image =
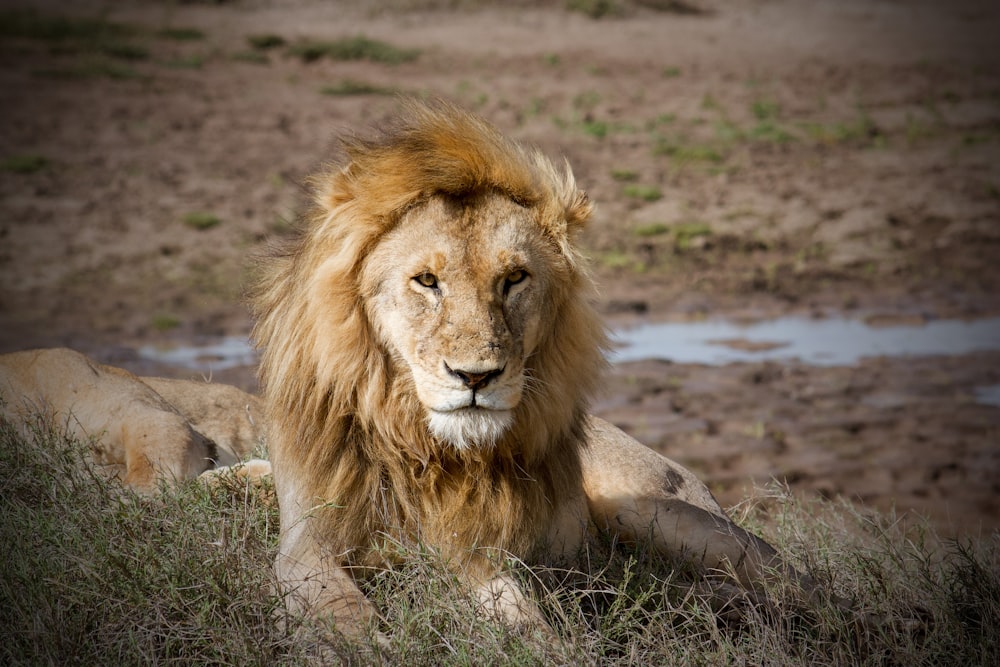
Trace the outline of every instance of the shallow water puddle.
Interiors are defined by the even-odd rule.
[[[138,353],[142,358],[164,364],[201,371],[222,370],[243,366],[257,365],[258,355],[245,337],[223,337],[212,344],[200,345],[149,345],[139,348]]]
[[[1000,406],[1000,385],[993,385],[976,388],[975,395],[976,402],[988,405]]]
[[[696,363],[718,365],[734,362],[795,359],[811,365],[828,366],[854,365],[863,358],[880,356],[955,355],[1000,349],[1000,317],[971,321],[937,320],[918,325],[872,326],[860,320],[788,317],[749,324],[740,324],[721,320],[711,321],[651,324],[615,331],[613,337],[617,346],[609,356],[613,362],[663,359],[681,363]]]

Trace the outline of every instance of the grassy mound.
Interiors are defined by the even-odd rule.
[[[1000,664],[1000,537],[973,544],[941,543],[928,531],[904,534],[890,520],[864,518],[846,506],[807,505],[779,493],[747,501],[735,510],[740,523],[763,534],[789,557],[809,568],[831,591],[855,600],[852,612],[818,601],[802,609],[781,591],[771,591],[769,604],[744,603],[739,614],[717,609],[671,564],[645,554],[594,544],[589,553],[590,575],[549,568],[514,568],[536,595],[557,630],[558,640],[522,634],[478,617],[472,600],[436,559],[411,552],[403,567],[375,575],[365,587],[382,612],[388,648],[333,638],[328,641],[305,641],[296,620],[286,615],[270,569],[277,542],[277,512],[269,497],[231,478],[214,489],[193,481],[150,498],[128,492],[86,463],[85,447],[39,425],[30,439],[19,436],[9,423],[0,427],[0,664],[309,664],[318,656],[351,664],[658,664],[662,665],[791,664],[954,665]]]

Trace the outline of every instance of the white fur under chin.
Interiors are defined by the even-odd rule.
[[[478,408],[466,408],[448,412],[430,411],[428,424],[431,432],[437,437],[449,443],[460,451],[479,448],[483,449],[492,448],[510,426],[513,418],[511,410],[501,411]]]

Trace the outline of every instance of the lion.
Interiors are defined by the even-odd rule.
[[[252,337],[261,352],[259,374],[266,406],[269,448],[280,514],[280,545],[274,566],[291,611],[328,622],[347,635],[369,632],[378,612],[357,585],[366,572],[392,565],[395,544],[418,545],[436,552],[474,592],[486,614],[517,627],[545,627],[544,617],[504,567],[505,559],[534,563],[573,562],[590,535],[602,532],[623,543],[649,543],[659,552],[686,559],[707,571],[729,572],[748,588],[776,572],[808,585],[768,544],[734,524],[695,475],[586,411],[606,365],[607,333],[593,305],[596,290],[576,242],[593,209],[587,195],[577,187],[568,163],[559,169],[538,151],[508,139],[486,121],[443,102],[407,102],[399,120],[372,138],[344,138],[345,160],[310,180],[315,201],[288,245],[264,258],[250,302],[256,319]]]
[[[141,378],[117,367],[101,364],[78,352],[61,347],[0,354],[0,417],[18,426],[27,437],[34,417],[39,415],[52,424],[64,427],[69,434],[90,443],[94,462],[121,479],[124,484],[142,492],[153,492],[163,482],[171,483],[191,479],[209,471],[240,464],[262,440],[263,417],[260,399],[228,385],[149,377]],[[255,478],[269,473],[269,467],[255,460],[240,468],[242,474]]]

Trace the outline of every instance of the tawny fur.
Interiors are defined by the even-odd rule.
[[[61,348],[17,352],[0,355],[0,418],[10,420],[29,438],[33,418],[40,416],[55,428],[64,428],[72,435],[91,443],[94,461],[126,484],[143,492],[153,492],[162,481],[170,483],[190,479],[217,465],[231,465],[246,458],[262,440],[263,418],[259,399],[233,387],[210,383],[158,378],[140,378],[120,368],[99,363],[78,352]],[[252,477],[260,477],[265,466],[255,466]]]

